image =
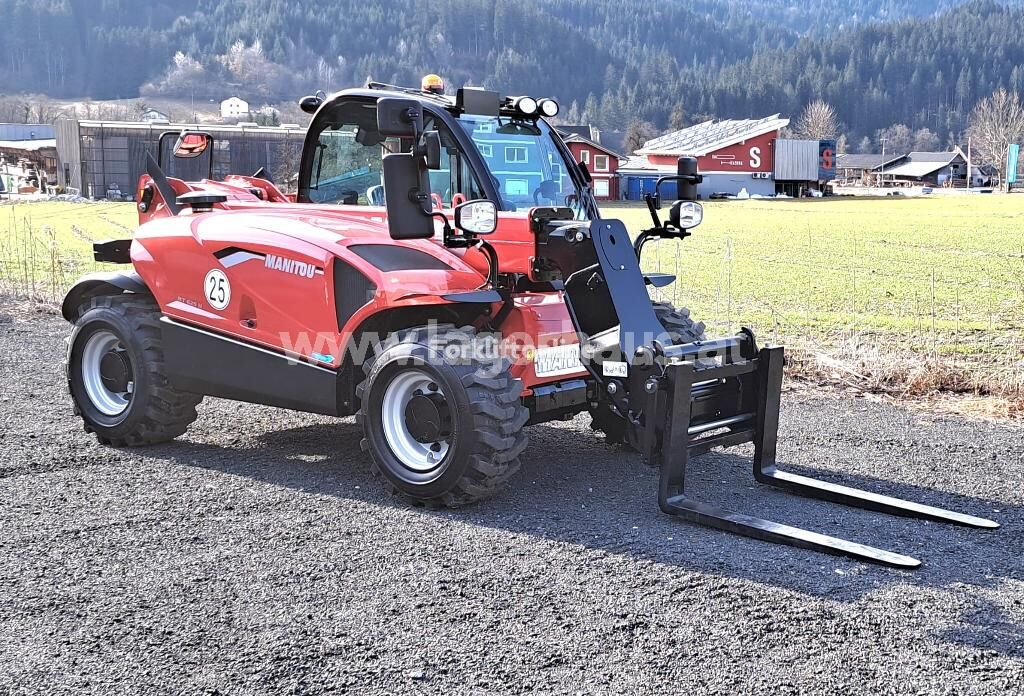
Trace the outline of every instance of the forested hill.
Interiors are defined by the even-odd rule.
[[[677,123],[707,116],[760,116],[778,111],[794,115],[809,99],[820,96],[833,103],[853,138],[898,121],[939,131],[956,130],[976,99],[998,85],[1021,89],[1024,14],[1020,0],[998,4],[988,0],[854,0],[811,4],[794,0],[533,0],[321,0],[311,3],[275,0],[0,0],[1,92],[41,93],[66,98],[165,97],[207,99],[237,93],[253,102],[287,100],[315,88],[331,89],[376,80],[413,84],[426,72],[440,72],[453,84],[482,84],[508,91],[557,96],[565,103],[578,102],[574,115],[614,129],[639,118],[665,128],[675,108]]]
[[[705,112],[750,115],[778,111],[795,115],[809,101],[819,97],[833,105],[855,135],[870,134],[876,128],[899,122],[915,128],[927,127],[940,134],[962,129],[964,119],[976,102],[1000,86],[1024,94],[1024,9],[987,2],[975,2],[926,21],[913,20],[873,25],[825,39],[805,38],[784,50],[762,52],[734,63],[713,74],[698,70],[686,70],[676,89],[689,96],[692,107]]]

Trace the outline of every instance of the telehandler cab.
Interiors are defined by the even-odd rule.
[[[873,510],[982,528],[996,528],[995,522],[783,472],[775,465],[784,348],[758,346],[752,331],[710,339],[688,311],[650,300],[648,288],[669,285],[675,278],[641,271],[641,250],[652,240],[682,240],[701,222],[696,161],[681,157],[677,173],[658,182],[678,191],[666,221],[660,220],[660,197],[647,198],[654,224],[633,241],[621,221],[601,218],[587,173],[546,120],[559,111],[555,101],[467,88],[445,97],[433,82],[418,90],[380,84],[302,99],[301,107],[314,115],[304,146],[296,196],[285,195],[264,173],[213,180],[214,142],[203,132],[166,133],[136,191],[140,225],[132,239],[96,244],[95,259],[134,267],[82,277],[63,300],[63,316],[74,325],[66,363],[70,393],[87,430],[112,447],[164,442],[185,433],[205,395],[336,416],[355,415],[375,471],[396,492],[422,505],[462,506],[493,495],[514,475],[527,442],[526,425],[588,413],[607,440],[633,447],[660,470],[659,506],[665,513],[747,536],[904,568],[919,566],[915,558],[713,507],[686,497],[683,481],[690,458],[716,448],[753,442],[753,472],[757,481],[794,492]],[[211,158],[210,177],[191,184],[165,174],[164,151],[173,139],[176,159]]]

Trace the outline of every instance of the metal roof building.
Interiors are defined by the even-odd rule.
[[[966,179],[966,156],[958,149],[951,152],[912,152],[898,159],[885,163],[884,170],[880,164],[875,170],[884,172],[886,178],[911,180],[917,182],[925,182],[939,185],[961,179]]]
[[[679,156],[696,157],[704,180],[698,187],[698,195],[706,198],[717,194],[728,195],[773,196],[781,192],[798,195],[834,177],[834,141],[802,141],[781,139],[781,132],[791,122],[778,113],[761,119],[739,119],[708,121],[655,138],[647,142],[619,168],[619,175],[624,181],[624,189],[627,199],[639,199],[652,192],[658,177],[675,173]],[[667,186],[662,195],[671,195]]]
[[[297,173],[305,129],[296,126],[269,127],[94,121],[81,121],[74,119],[60,119],[56,126],[57,153],[58,159],[57,178],[60,185],[81,191],[82,195],[93,198],[106,198],[109,190],[131,195],[146,167],[147,153],[157,156],[160,134],[188,129],[209,132],[215,140],[212,156],[213,174],[216,179],[231,174],[252,174],[263,167],[272,178],[285,179]],[[209,175],[210,159],[205,155],[194,160],[175,160],[168,173],[179,178],[198,180]],[[169,138],[165,145],[164,160],[171,161],[169,150],[174,146],[174,138]]]
[[[0,123],[0,140],[5,141],[15,141],[46,140],[55,138],[55,129],[53,125],[43,124]]]
[[[635,154],[642,155],[657,155],[678,156],[687,155],[700,157],[730,145],[747,141],[764,134],[777,133],[789,124],[789,119],[783,118],[778,114],[761,119],[708,121],[658,137],[647,142]]]

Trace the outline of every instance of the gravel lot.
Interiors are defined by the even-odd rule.
[[[670,519],[656,509],[656,475],[633,455],[607,447],[588,433],[583,421],[533,428],[522,472],[499,499],[463,512],[431,512],[410,508],[386,497],[371,478],[354,423],[208,399],[188,436],[170,445],[128,452],[100,448],[72,416],[60,371],[67,326],[54,314],[33,314],[0,300],[0,375],[7,387],[0,397],[0,693],[636,693],[1021,694],[1024,686],[1024,429],[939,417],[846,399],[786,395],[779,457],[796,470],[818,470],[838,481],[995,518],[1004,528],[988,532],[873,514],[754,486],[742,451],[708,456],[693,468],[689,491],[710,501],[920,557],[926,565],[916,572],[902,572],[728,535]]]

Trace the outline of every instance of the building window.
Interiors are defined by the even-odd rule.
[[[513,179],[507,179],[505,182],[505,194],[511,196],[529,196],[529,185],[527,180]]]
[[[606,155],[595,155],[594,160],[594,170],[598,172],[605,172],[609,171],[609,157]]]
[[[590,150],[582,150],[580,154],[580,159],[582,163],[589,164],[590,160]]]
[[[528,161],[527,147],[505,147],[505,159],[507,163],[527,163]]]
[[[597,197],[603,197],[605,198],[609,196],[610,190],[609,181],[604,179],[596,179],[594,182],[594,195]]]
[[[492,121],[486,120],[481,120],[476,123],[474,127],[474,132],[479,133],[494,133],[494,125]]]
[[[493,157],[493,146],[489,144],[484,144],[482,143],[478,145],[479,153],[484,157],[489,158]]]

